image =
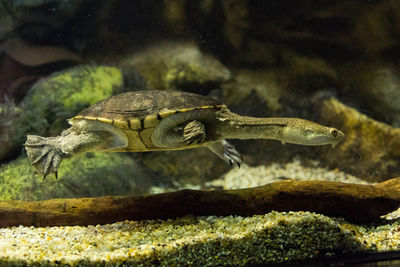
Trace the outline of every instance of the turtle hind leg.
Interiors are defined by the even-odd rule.
[[[43,175],[45,180],[46,176],[51,173],[55,173],[56,177],[58,168],[61,162],[66,156],[61,150],[58,137],[52,137],[46,138],[38,136],[32,135],[28,135],[26,143],[24,144],[26,149],[29,160],[39,173]]]
[[[231,165],[236,164],[240,169],[240,165],[242,161],[242,157],[239,152],[235,149],[233,145],[224,140],[222,140],[213,143],[207,146],[209,149]]]

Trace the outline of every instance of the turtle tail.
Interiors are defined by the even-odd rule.
[[[46,138],[39,136],[32,135],[28,135],[26,142],[24,145],[26,149],[29,160],[38,172],[43,175],[43,180],[51,173],[55,173],[57,179],[57,171],[61,161],[65,158],[66,154],[62,152],[59,142],[59,137],[50,137]]]

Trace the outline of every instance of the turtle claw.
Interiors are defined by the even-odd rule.
[[[222,140],[209,145],[207,147],[221,158],[230,164],[231,166],[235,164],[240,168],[242,160],[242,157],[239,152],[235,149],[233,145],[224,140]]]
[[[229,162],[231,166],[234,164],[235,164],[240,168],[241,163],[242,161],[242,157],[239,153],[235,148],[234,146],[229,143],[225,141],[223,141],[223,157],[225,160],[229,160]]]
[[[43,180],[51,173],[55,173],[56,179],[58,176],[57,171],[59,166],[61,162],[66,156],[59,147],[58,141],[58,137],[53,137],[45,138],[38,136],[28,135],[25,145],[28,156],[31,163],[39,173],[43,175]]]

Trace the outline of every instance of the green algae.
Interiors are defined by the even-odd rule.
[[[82,67],[79,67],[65,73],[61,73],[61,75],[55,75],[51,80],[50,84],[43,84],[44,87],[49,86],[53,88],[53,84],[59,84],[61,86],[54,96],[53,100],[63,105],[65,109],[74,109],[80,106],[87,105],[87,104],[91,105],[112,95],[116,88],[120,87],[123,83],[123,77],[121,72],[117,68],[102,66],[86,66]]]
[[[113,67],[89,65],[83,65],[52,74],[52,75],[37,82],[29,91],[22,104],[23,111],[15,127],[16,134],[14,138],[16,144],[23,144],[27,134],[48,135],[55,135],[59,134],[61,130],[67,127],[67,119],[73,116],[84,108],[122,91],[123,89],[123,76],[120,70]]]

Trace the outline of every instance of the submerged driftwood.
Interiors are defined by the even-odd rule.
[[[400,207],[400,178],[396,178],[374,185],[365,185],[318,181],[301,181],[285,180],[254,188],[234,190],[214,190],[210,191],[184,190],[169,193],[141,196],[110,196],[90,198],[68,199],[54,199],[42,201],[0,201],[0,227],[5,227],[21,225],[32,226],[91,225],[110,223],[125,220],[161,219],[181,217],[187,215],[237,215],[248,216],[256,214],[264,214],[273,210],[280,211],[311,211],[331,216],[342,217],[352,222],[359,223],[379,220],[380,216],[388,213]]]

